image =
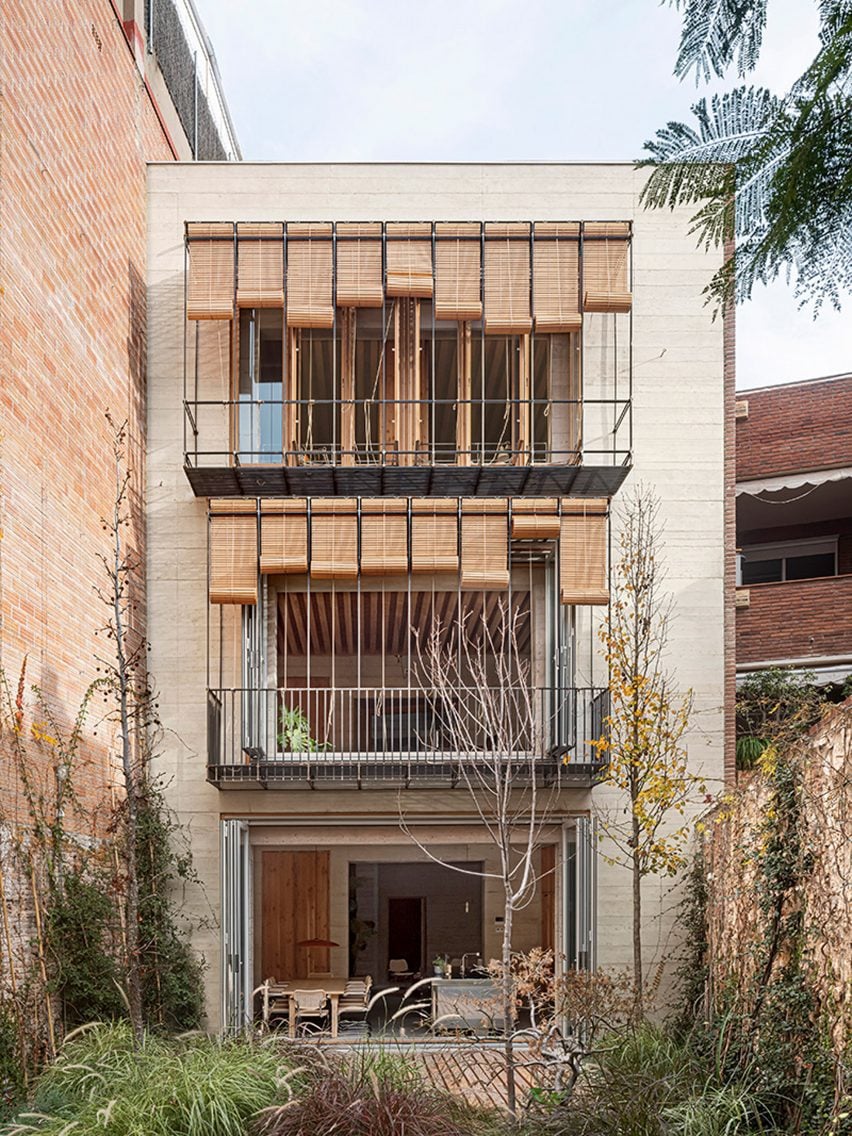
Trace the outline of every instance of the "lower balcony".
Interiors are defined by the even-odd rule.
[[[595,742],[605,734],[610,695],[606,688],[523,688],[457,689],[451,695],[415,688],[303,688],[208,690],[208,780],[219,788],[262,787],[285,784],[292,787],[465,787],[468,774],[492,766],[496,755],[513,765],[519,784],[534,778],[542,784],[590,784],[605,765]]]
[[[742,669],[750,664],[800,662],[825,660],[852,655],[852,574],[754,585],[738,589],[736,621],[736,658],[738,668]]]

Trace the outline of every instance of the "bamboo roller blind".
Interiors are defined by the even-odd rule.
[[[338,238],[336,276],[337,304],[342,307],[381,307],[384,299],[382,259],[382,223],[340,223],[336,226]]]
[[[209,595],[211,603],[253,605],[257,603],[258,549],[256,501],[238,499],[233,501],[211,502]]]
[[[459,566],[458,502],[451,498],[412,500],[411,537],[411,569],[413,573],[458,572]]]
[[[363,575],[405,574],[408,570],[408,529],[407,506],[405,500],[391,499],[383,501],[362,501],[360,566]]]
[[[238,307],[284,307],[284,281],[283,224],[242,223],[237,226],[237,288],[236,299]]]
[[[504,499],[463,499],[459,526],[458,501],[452,498],[413,499],[393,498],[362,501],[360,519],[355,499],[319,498],[312,502],[310,526],[306,499],[262,500],[259,550],[256,501],[224,499],[210,502],[210,603],[256,604],[258,573],[309,574],[316,579],[356,580],[359,572],[365,575],[404,575],[410,567],[413,573],[459,573],[462,589],[503,590],[509,585],[509,540],[559,540],[559,578],[561,603],[582,605],[609,603],[607,572],[607,500],[559,500],[552,498],[514,500],[508,529],[508,502]]]
[[[625,222],[588,222],[584,225],[583,264],[584,310],[594,312],[624,312],[630,310],[632,303],[629,281],[629,267],[628,263],[630,226]]]
[[[511,535],[514,540],[550,540],[559,538],[560,528],[558,502],[557,498],[537,499],[517,499],[513,504],[511,527]]]
[[[607,532],[606,501],[591,500],[571,503],[571,514],[563,513],[560,526],[560,599],[563,604],[586,605],[609,604],[609,593],[607,575]]]
[[[484,333],[505,335],[528,334],[532,327],[530,304],[530,225],[526,223],[486,223],[484,255]]]
[[[331,223],[290,223],[287,232],[287,322],[290,327],[313,328],[332,328],[334,324],[333,285],[333,252]]]
[[[311,576],[318,579],[358,579],[358,518],[356,514],[357,502],[353,499],[341,498],[337,499],[315,499],[312,504],[310,572]]]
[[[481,288],[481,258],[480,227],[479,223],[437,223],[436,227],[435,302],[435,317],[440,320],[463,321],[478,321],[482,315]]]
[[[235,229],[231,223],[192,223],[187,226],[189,257],[189,267],[187,283],[187,318],[195,320],[210,319],[232,319],[234,314],[234,272],[235,266],[233,234]]]
[[[547,333],[563,333],[578,330],[582,325],[579,291],[579,223],[540,222],[536,224],[533,251],[533,303],[536,331]]]
[[[265,574],[302,574],[308,571],[308,531],[307,506],[305,498],[288,500],[265,500],[261,502],[260,573]]]
[[[505,501],[500,512],[493,509],[491,502],[465,501],[462,507],[461,530],[461,571],[460,586],[464,589],[490,589],[501,590],[507,588],[509,583],[508,552],[508,534]]]
[[[386,292],[388,297],[431,298],[433,290],[432,249],[432,223],[388,223],[386,227]]]
[[[236,228],[230,223],[188,223],[187,318],[192,319],[233,319],[236,304],[241,307],[281,307],[285,302],[290,327],[332,328],[335,308],[381,307],[387,298],[435,299],[435,318],[466,323],[484,318],[486,333],[524,335],[533,328],[543,333],[566,333],[581,328],[583,312],[627,312],[631,306],[629,263],[631,228],[628,222],[547,222],[464,222],[354,222],[290,223],[272,223],[240,223]],[[283,281],[286,244],[286,295]]]

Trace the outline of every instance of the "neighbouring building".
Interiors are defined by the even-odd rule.
[[[211,49],[190,0],[77,0],[72,4],[30,0],[5,0],[0,7],[0,377],[0,528],[0,660],[12,697],[26,657],[26,685],[38,685],[61,727],[70,727],[96,670],[97,629],[107,618],[92,589],[101,579],[100,555],[105,551],[101,517],[110,513],[115,493],[115,473],[105,409],[128,424],[129,456],[133,471],[133,523],[127,541],[145,563],[144,483],[146,442],[146,162],[202,158],[222,160],[239,156]],[[77,786],[90,813],[109,800],[114,777],[104,730],[95,738],[93,717],[85,729]],[[27,823],[26,808],[5,752],[0,750],[0,816],[10,825]],[[137,595],[137,626],[145,628],[144,595]],[[30,770],[37,785],[45,771]]]
[[[736,597],[736,663],[738,677],[775,666],[812,673],[821,685],[842,685],[852,674],[852,382],[852,375],[847,374],[746,391],[737,396],[736,421],[738,587]]]
[[[424,851],[473,872],[493,870],[493,854],[458,770],[494,744],[485,726],[471,724],[463,751],[446,722],[463,720],[468,696],[463,676],[449,706],[430,697],[422,646],[432,634],[451,636],[458,654],[495,634],[508,611],[516,628],[517,670],[501,676],[504,689],[528,681],[535,722],[518,749],[534,751],[542,784],[555,794],[548,837],[538,856],[543,886],[518,920],[515,947],[552,946],[572,964],[628,965],[630,958],[630,880],[596,845],[595,814],[621,805],[597,780],[601,757],[591,744],[608,709],[608,688],[595,632],[607,613],[609,543],[617,534],[618,497],[625,483],[646,481],[662,498],[668,583],[676,605],[669,660],[680,685],[695,692],[689,761],[717,786],[733,758],[733,327],[710,318],[702,293],[722,254],[696,250],[687,210],[645,212],[638,203],[644,176],[629,164],[153,164],[148,171],[148,614],[152,669],[160,690],[169,799],[189,831],[201,887],[184,908],[201,919],[194,940],[206,958],[210,1025],[238,1026],[250,1011],[252,986],[264,980],[369,973],[380,983],[395,969],[427,973],[433,955],[493,957],[499,950],[502,906],[498,881],[437,866]],[[668,880],[646,882],[646,952],[651,967],[665,955],[675,934]]]

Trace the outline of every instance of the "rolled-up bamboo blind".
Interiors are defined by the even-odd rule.
[[[338,307],[381,307],[383,303],[382,256],[382,223],[341,223],[337,227],[336,295]]]
[[[475,501],[463,501],[461,524],[461,563],[460,586],[464,589],[488,589],[501,590],[507,588],[509,583],[508,554],[508,528],[505,502],[479,502]]]
[[[457,502],[450,498],[414,499],[411,504],[411,573],[459,572],[459,534]]]
[[[563,510],[560,528],[560,599],[563,604],[586,605],[609,604],[609,593],[607,575],[607,529],[606,502],[591,501],[587,503],[575,502],[569,515]]]
[[[308,533],[306,500],[295,498],[284,500],[261,500],[261,526],[260,573],[302,574],[308,571]]]
[[[585,222],[583,229],[583,276],[584,310],[592,312],[625,312],[630,310],[632,302],[629,280],[630,225],[626,222]]]
[[[407,504],[404,499],[387,499],[382,501],[366,500],[362,501],[360,562],[362,575],[406,574],[408,570],[408,529]]]
[[[287,228],[287,322],[290,327],[313,328],[332,328],[334,323],[333,290],[333,260],[332,225],[328,223],[290,223]]]
[[[187,284],[187,318],[192,320],[211,319],[232,319],[234,314],[235,276],[234,241],[234,227],[232,223],[196,223],[187,224],[187,232],[189,255],[189,270]]]
[[[563,333],[578,330],[582,325],[579,298],[579,239],[580,227],[578,223],[553,222],[538,222],[535,227],[535,237],[533,249],[533,305],[536,332],[545,333]]]
[[[284,284],[283,223],[240,223],[237,227],[237,303],[238,307],[279,308],[284,306]]]
[[[438,223],[436,227],[435,276],[435,318],[440,320],[469,321],[479,320],[482,315],[481,288],[481,251],[479,223]]]
[[[386,227],[386,293],[388,297],[431,298],[433,290],[431,224],[427,223],[388,223]]]
[[[560,524],[557,498],[519,498],[513,502],[511,529],[512,540],[548,540],[557,539],[560,534]]]
[[[230,604],[253,605],[257,603],[258,547],[256,504],[254,500],[238,500],[211,500],[210,511],[210,553],[209,602],[215,604]]]
[[[530,225],[526,223],[485,223],[484,279],[484,329],[486,334],[512,335],[530,333],[532,326],[530,303]]]
[[[318,579],[358,579],[358,531],[357,502],[353,499],[316,498],[312,504],[311,529],[310,575]]]

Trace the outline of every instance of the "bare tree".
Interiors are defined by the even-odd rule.
[[[638,1015],[643,1013],[644,977],[642,950],[642,879],[651,874],[673,875],[685,864],[684,850],[689,837],[689,825],[679,823],[689,806],[706,792],[703,780],[689,770],[684,738],[692,706],[692,692],[679,690],[665,663],[672,613],[672,599],[663,589],[665,577],[658,498],[642,484],[626,497],[620,515],[619,553],[613,567],[613,594],[609,620],[601,629],[600,636],[610,673],[610,713],[605,722],[605,732],[594,744],[608,758],[602,780],[628,796],[627,810],[620,807],[602,816],[602,827],[632,872],[632,926],[634,979]]]
[[[146,733],[152,723],[155,707],[147,673],[146,640],[137,630],[135,613],[138,564],[128,545],[126,531],[131,522],[130,509],[131,475],[126,466],[126,423],[118,425],[106,414],[113,433],[112,441],[115,487],[111,513],[101,521],[110,543],[109,551],[100,557],[107,580],[95,590],[107,610],[107,620],[99,632],[110,644],[110,651],[97,657],[101,676],[99,685],[108,703],[106,718],[115,725],[125,794],[123,806],[124,916],[126,952],[126,993],[129,1016],[136,1041],[141,1042],[144,1029],[143,1003],[140,958],[140,919],[138,854],[139,814],[145,791],[146,767]]]
[[[516,1062],[513,1028],[516,1017],[516,991],[512,971],[512,940],[515,915],[534,900],[538,880],[536,857],[550,813],[555,788],[542,785],[542,758],[547,726],[531,680],[530,664],[520,646],[520,624],[525,615],[501,602],[498,619],[490,624],[462,615],[450,627],[437,623],[418,651],[418,679],[442,733],[442,746],[458,762],[458,776],[497,855],[497,871],[467,869],[439,858],[418,838],[401,814],[401,828],[430,860],[462,873],[498,880],[503,891],[503,930],[499,968],[508,1110],[514,1115],[517,1109]]]

